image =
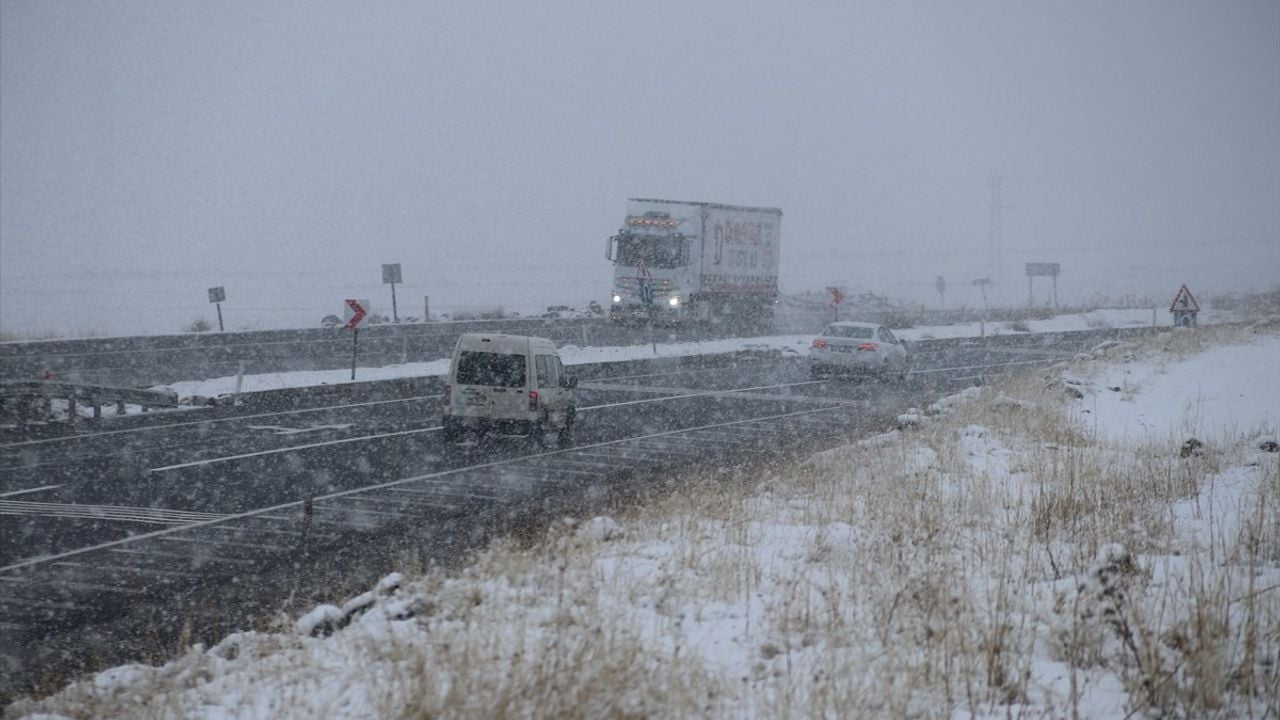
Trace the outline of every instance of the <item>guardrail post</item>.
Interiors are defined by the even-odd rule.
[[[91,403],[94,419],[100,419],[102,415],[102,406],[99,398],[96,395],[91,398]]]
[[[68,422],[75,423],[78,417],[77,406],[77,401],[73,394],[67,397],[68,407]]]
[[[126,404],[124,400],[116,400],[116,413],[118,416],[122,416],[126,414]]]

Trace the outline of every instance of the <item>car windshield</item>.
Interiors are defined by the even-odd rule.
[[[858,339],[871,339],[873,336],[874,329],[870,327],[856,326],[846,326],[832,325],[827,328],[823,335],[830,337],[840,337]]]
[[[465,351],[460,354],[455,380],[459,385],[475,385],[522,388],[526,381],[526,360],[524,355],[483,352]]]

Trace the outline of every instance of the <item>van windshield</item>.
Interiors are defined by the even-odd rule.
[[[455,377],[457,384],[523,388],[526,382],[526,359],[524,355],[483,352],[463,351],[460,355]]]

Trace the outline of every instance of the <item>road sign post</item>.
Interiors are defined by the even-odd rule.
[[[344,326],[345,329],[350,329],[353,333],[351,380],[355,381],[356,373],[358,346],[358,326],[367,314],[365,309],[361,303],[355,299],[348,299],[344,301],[352,313],[351,317]]]
[[[382,274],[383,284],[390,284],[393,310],[393,322],[398,323],[398,315],[396,301],[395,284],[402,282],[401,273],[401,267],[399,263],[382,265]]]
[[[220,333],[224,331],[223,319],[221,311],[221,302],[225,301],[225,288],[221,286],[213,287],[208,289],[209,302],[216,305]]]

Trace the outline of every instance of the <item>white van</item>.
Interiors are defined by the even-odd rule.
[[[548,339],[513,335],[473,333],[460,335],[456,345],[444,391],[443,426],[446,442],[455,442],[463,438],[467,431],[525,435],[541,445],[548,431],[555,430],[561,446],[571,443],[576,411],[576,378],[566,373],[555,345]]]

